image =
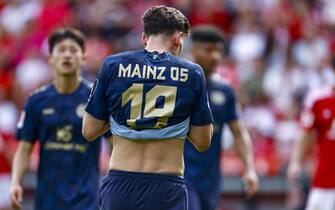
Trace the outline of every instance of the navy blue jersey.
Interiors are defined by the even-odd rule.
[[[236,101],[234,93],[232,89],[229,85],[217,78],[213,77],[208,80],[208,89],[209,99],[214,119],[213,128],[214,126],[214,131],[210,147],[204,152],[200,153],[196,151],[190,142],[186,141],[184,154],[185,162],[185,180],[191,182],[201,191],[217,193],[220,189],[220,162],[221,140],[222,129],[225,123],[238,119],[238,114],[236,108]]]
[[[169,53],[149,52],[145,50],[127,52],[107,57],[102,65],[90,98],[86,107],[86,111],[96,118],[102,120],[110,120],[112,134],[136,140],[145,139],[161,139],[174,138],[185,139],[189,129],[189,124],[198,126],[208,124],[212,122],[212,117],[208,102],[206,83],[203,72],[200,66],[180,57],[175,56]]]
[[[88,144],[82,135],[82,119],[84,112],[84,108],[90,93],[90,84],[86,81],[82,81],[80,85],[73,93],[67,94],[59,94],[53,85],[45,86],[36,91],[29,97],[18,125],[17,138],[21,140],[33,143],[38,140],[40,143],[40,156],[37,175],[38,179],[36,192],[35,205],[35,210],[84,210],[98,210],[98,190],[100,140]]]

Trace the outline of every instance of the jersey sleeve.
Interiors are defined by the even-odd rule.
[[[21,113],[19,121],[17,125],[17,127],[16,138],[20,140],[29,142],[33,143],[37,140],[38,136],[38,116],[37,112],[34,107],[36,107],[31,97],[29,97],[27,101],[23,111]]]
[[[195,81],[195,87],[196,85],[195,94],[195,101],[192,107],[190,119],[190,124],[192,125],[199,126],[208,124],[213,122],[213,119],[210,107],[208,98],[208,94],[205,77],[203,70],[199,66],[200,77],[197,77],[197,81]]]
[[[235,94],[231,87],[230,86],[227,90],[227,99],[226,114],[227,112],[226,118],[226,122],[230,122],[238,119],[239,117],[239,108],[237,103]]]
[[[91,91],[85,110],[87,112],[95,118],[101,120],[108,120],[109,118],[108,106],[107,102],[106,89],[106,80],[108,69],[108,65],[106,60],[105,60],[101,67],[97,78],[91,90]]]

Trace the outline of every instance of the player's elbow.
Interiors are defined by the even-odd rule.
[[[101,123],[88,113],[86,111],[83,118],[82,127],[82,134],[85,139],[90,142],[94,141],[99,135],[98,134],[98,129]]]
[[[83,125],[82,132],[83,137],[88,141],[91,142],[95,140],[96,138],[95,132],[88,126]]]
[[[190,131],[189,134],[189,138],[191,142],[194,146],[199,152],[202,152],[206,150],[210,147],[213,130],[213,128],[211,124],[207,124],[209,125],[199,126],[192,126]]]

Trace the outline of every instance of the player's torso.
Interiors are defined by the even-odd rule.
[[[100,143],[99,141],[89,144],[82,135],[82,122],[85,105],[89,96],[90,90],[88,83],[83,81],[75,91],[69,94],[59,94],[53,85],[47,86],[45,90],[39,95],[36,101],[36,122],[37,136],[40,143],[40,172],[42,173],[44,169],[50,165],[56,164],[58,169],[64,169],[75,166],[80,170],[77,171],[83,170],[88,165],[85,163],[93,164],[97,171],[98,155],[100,148]],[[89,160],[84,161],[85,157],[89,158]]]
[[[49,86],[47,92],[44,97],[40,100],[36,106],[39,106],[38,113],[37,112],[38,119],[39,135],[39,139],[42,145],[48,147],[47,143],[83,143],[82,140],[84,140],[81,134],[82,122],[84,111],[85,104],[87,101],[89,94],[89,89],[83,86],[85,85],[81,83],[81,85],[77,90],[70,94],[60,94],[55,90],[54,86]],[[48,145],[51,147],[53,145]]]
[[[182,175],[184,167],[182,158],[184,139],[187,134],[189,128],[190,114],[195,101],[195,88],[201,85],[194,82],[195,74],[199,73],[194,70],[194,63],[192,67],[186,62],[167,53],[162,53],[142,51],[134,51],[123,56],[118,60],[113,60],[114,65],[108,68],[109,74],[106,79],[108,84],[106,92],[107,97],[111,123],[111,130],[115,136],[114,139],[113,151],[110,164],[110,169],[126,170],[175,174]],[[119,164],[122,162],[128,164]]]
[[[314,185],[321,187],[335,187],[335,168],[333,167],[335,164],[335,158],[334,154],[335,148],[335,95],[333,94],[315,103],[313,109],[315,120],[315,127],[316,131],[318,148],[317,151],[318,160],[317,162],[316,175],[314,181]]]
[[[88,99],[90,92],[90,87],[86,81],[81,83],[80,87],[72,93],[68,94],[59,94],[56,90],[54,86],[49,86],[36,101],[37,110],[38,138],[40,142],[40,159],[38,171],[38,183],[36,195],[36,208],[39,209],[97,209],[98,205],[96,198],[98,191],[98,185],[99,167],[98,165],[100,145],[99,141],[88,143],[81,134],[82,124],[82,120],[84,112],[84,107]],[[77,202],[79,198],[82,202]]]
[[[228,104],[231,97],[229,96],[233,93],[231,93],[231,89],[226,85],[221,82],[217,85],[218,81],[214,81],[217,79],[210,79],[207,84],[208,84],[208,92],[209,100],[214,120],[213,127],[214,129],[213,138],[220,138],[221,140],[222,130],[225,123],[228,123],[228,118],[229,113],[227,111]]]

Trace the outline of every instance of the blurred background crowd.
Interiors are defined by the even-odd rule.
[[[70,26],[82,30],[87,38],[87,63],[82,69],[83,78],[94,80],[102,60],[107,55],[126,50],[141,49],[140,36],[142,32],[141,15],[149,6],[162,4],[176,7],[188,17],[192,26],[204,24],[214,24],[225,33],[225,55],[217,69],[217,73],[232,84],[237,94],[242,109],[242,116],[253,139],[256,169],[261,176],[285,176],[285,171],[290,155],[293,143],[300,135],[298,119],[308,92],[313,89],[321,89],[324,84],[331,84],[335,81],[330,66],[330,55],[335,52],[335,0],[166,0],[0,0],[0,173],[9,173],[11,158],[16,147],[15,132],[19,115],[30,92],[37,87],[50,81],[52,74],[47,62],[48,55],[46,38],[53,29],[62,26]],[[226,131],[224,138],[225,154],[222,158],[224,175],[240,175],[243,166],[231,151],[231,138]],[[188,45],[186,41],[184,56],[188,56]]]

